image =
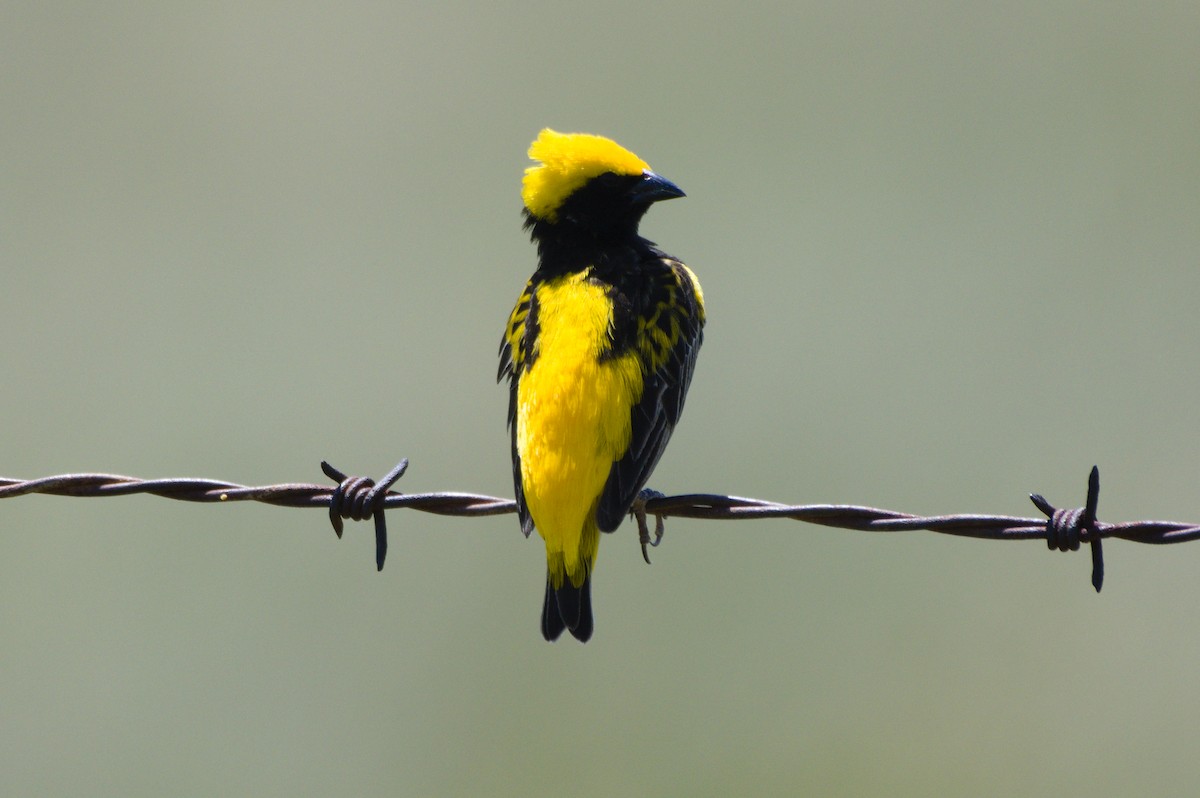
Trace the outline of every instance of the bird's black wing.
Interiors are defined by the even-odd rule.
[[[599,502],[596,522],[603,532],[616,530],[645,485],[661,456],[680,417],[702,339],[704,312],[702,295],[694,275],[683,263],[662,255],[651,263],[650,299],[637,322],[636,348],[643,365],[644,385],[641,397],[631,412],[632,434],[629,449],[612,467]]]
[[[509,381],[508,425],[510,429],[515,496],[521,529],[527,537],[532,533],[534,526],[524,497],[521,474],[521,463],[517,445],[517,432],[516,417],[518,386],[521,375],[531,364],[532,343],[537,335],[537,307],[534,282],[531,278],[520,296],[511,314],[500,344],[497,382],[507,377]]]

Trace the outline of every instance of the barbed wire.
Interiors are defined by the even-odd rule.
[[[1086,542],[1092,554],[1092,584],[1099,592],[1105,576],[1101,542],[1105,537],[1158,545],[1200,540],[1200,525],[1168,521],[1101,522],[1096,518],[1099,490],[1098,466],[1089,475],[1085,506],[1071,509],[1057,508],[1038,493],[1029,497],[1046,518],[977,514],[922,516],[858,505],[828,504],[793,505],[736,496],[696,493],[671,496],[644,490],[631,511],[637,522],[644,557],[648,563],[647,546],[657,546],[663,536],[663,519],[670,517],[715,520],[788,519],[840,529],[893,533],[919,530],[989,540],[1044,539],[1051,550],[1076,551]],[[90,497],[148,494],[181,501],[210,502],[254,501],[278,506],[327,508],[335,534],[341,538],[344,520],[375,521],[377,570],[382,570],[387,551],[386,509],[406,508],[444,516],[473,517],[515,513],[517,504],[511,499],[461,492],[402,493],[390,490],[408,468],[406,458],[378,482],[366,477],[350,477],[323,461],[320,468],[336,485],[289,483],[264,486],[248,486],[220,480],[189,478],[146,479],[103,473],[64,474],[28,480],[0,477],[0,499],[33,494]],[[656,527],[652,538],[646,516],[656,516]]]

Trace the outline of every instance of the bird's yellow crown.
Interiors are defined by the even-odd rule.
[[[557,220],[557,211],[571,194],[593,178],[608,172],[620,175],[639,175],[649,170],[648,164],[632,153],[608,138],[582,133],[563,134],[547,128],[542,130],[528,150],[529,157],[540,163],[526,168],[523,181],[522,196],[526,208],[535,218],[552,222]]]

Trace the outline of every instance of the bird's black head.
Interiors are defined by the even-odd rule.
[[[650,205],[657,201],[685,196],[675,184],[651,171],[647,163],[609,139],[587,134],[561,134],[545,128],[531,146],[528,155],[538,163],[526,170],[522,193],[526,226],[537,243],[544,263],[550,253],[568,269],[576,260],[583,263],[605,249],[638,241],[638,224]]]

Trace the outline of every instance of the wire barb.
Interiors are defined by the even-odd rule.
[[[343,532],[343,519],[362,521],[374,516],[375,526],[377,571],[382,571],[388,548],[385,514],[385,501],[392,486],[407,470],[408,461],[405,457],[377,484],[369,477],[349,477],[325,461],[321,461],[321,470],[330,478],[339,483],[330,495],[329,504],[329,518],[336,535],[340,540]]]
[[[1049,550],[1078,551],[1082,541],[1089,544],[1093,568],[1091,581],[1096,592],[1100,592],[1104,577],[1104,569],[1102,549],[1102,531],[1096,517],[1098,503],[1099,485],[1098,465],[1093,467],[1089,475],[1085,507],[1070,509],[1056,509],[1041,494],[1030,494],[1030,500],[1047,516],[1046,527],[1046,539]]]

